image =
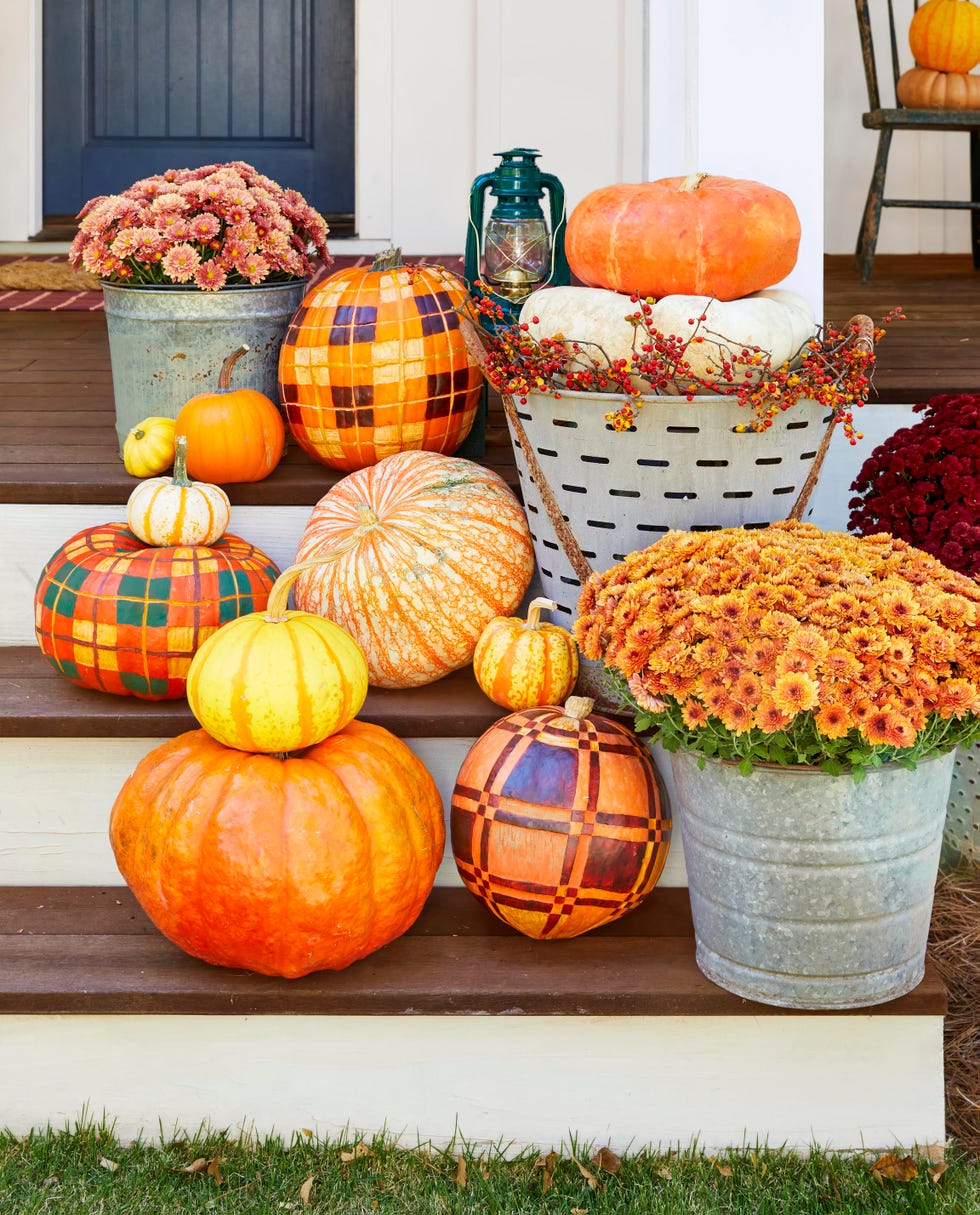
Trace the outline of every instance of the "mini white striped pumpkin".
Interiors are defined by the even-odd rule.
[[[392,454],[336,483],[314,507],[296,555],[297,564],[320,558],[323,563],[302,573],[295,584],[296,607],[332,620],[355,637],[367,659],[371,685],[402,689],[428,684],[471,662],[482,628],[497,615],[510,615],[522,601],[534,571],[534,552],[527,521],[519,501],[499,475],[469,460],[415,450]]]
[[[230,521],[230,502],[224,490],[217,485],[189,480],[186,471],[187,438],[181,434],[176,440],[173,476],[147,479],[134,488],[127,502],[127,522],[131,531],[145,543],[152,546],[211,545],[225,533]]]

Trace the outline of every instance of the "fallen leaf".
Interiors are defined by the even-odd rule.
[[[558,1161],[558,1156],[556,1152],[552,1151],[545,1156],[539,1156],[534,1163],[534,1169],[542,1169],[542,1194],[548,1193],[553,1184],[553,1180],[555,1167]]]
[[[586,1181],[590,1188],[596,1188],[598,1184],[597,1178],[573,1155],[571,1158],[578,1168],[582,1176]]]
[[[222,1158],[216,1157],[208,1161],[207,1166],[207,1173],[214,1178],[216,1184],[221,1185],[225,1180],[220,1168]]]
[[[209,1163],[206,1158],[201,1157],[196,1159],[188,1165],[184,1166],[182,1171],[192,1174],[206,1171]]]
[[[871,1174],[881,1183],[886,1179],[902,1182],[908,1182],[918,1176],[918,1170],[911,1156],[899,1157],[894,1154],[887,1154],[878,1158],[870,1167]]]
[[[722,1164],[716,1162],[715,1166],[720,1175],[726,1177],[732,1177],[732,1170],[730,1166]]]
[[[300,1188],[300,1198],[305,1206],[309,1205],[311,1193],[313,1188],[314,1180],[313,1175],[309,1175]]]
[[[102,1156],[99,1161],[100,1166],[111,1172],[116,1172],[120,1168],[119,1163]]]
[[[582,1208],[574,1207],[570,1209],[570,1215],[588,1215],[588,1208]]]
[[[944,1172],[947,1170],[948,1166],[945,1162],[937,1163],[933,1168],[926,1169],[929,1175],[934,1184],[938,1184]]]
[[[662,1166],[657,1169],[657,1175],[666,1180],[672,1180],[673,1175],[670,1169],[666,1166]]]
[[[601,1147],[591,1158],[591,1163],[597,1167],[609,1173],[617,1173],[621,1167],[621,1158],[607,1147]]]
[[[485,1179],[489,1179],[491,1170],[487,1161],[481,1158],[480,1163],[480,1170],[482,1175]]]
[[[945,1162],[946,1153],[946,1145],[943,1143],[932,1143],[918,1148],[919,1154],[932,1163],[937,1164]]]
[[[457,1155],[457,1166],[455,1176],[455,1183],[458,1189],[465,1189],[467,1182],[467,1168],[465,1160],[462,1155]]]
[[[301,1127],[301,1133],[308,1138],[312,1138],[313,1132],[311,1128]]]
[[[362,1141],[356,1144],[352,1151],[340,1151],[340,1162],[345,1164],[350,1163],[359,1158],[366,1156],[373,1156],[373,1150]]]

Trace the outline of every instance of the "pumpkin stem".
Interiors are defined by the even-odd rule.
[[[704,172],[697,172],[687,176],[679,187],[680,192],[692,192],[698,189],[709,174]]]
[[[224,360],[219,374],[218,385],[218,389],[226,391],[231,389],[231,373],[234,366],[241,357],[248,353],[250,348],[247,344],[243,344],[233,352]]]
[[[540,614],[543,608],[552,611],[557,609],[557,604],[553,601],[545,597],[537,597],[529,604],[527,618],[524,627],[530,630],[537,630],[540,626]]]
[[[592,698],[586,697],[573,696],[566,699],[563,709],[566,716],[577,720],[582,720],[589,716],[593,710],[595,702]]]
[[[178,435],[175,441],[175,454],[171,479],[173,484],[181,488],[190,488],[193,483],[188,477],[186,468],[187,440],[186,436]]]
[[[282,623],[287,620],[286,611],[289,591],[294,581],[304,572],[328,563],[349,551],[360,543],[361,536],[360,529],[338,546],[318,557],[292,565],[282,572],[276,580],[269,595],[264,619],[266,623]]]
[[[372,263],[371,270],[376,271],[396,269],[403,265],[402,256],[402,250],[398,247],[391,247],[378,253]]]

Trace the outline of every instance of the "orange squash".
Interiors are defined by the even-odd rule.
[[[633,184],[625,183],[603,187],[586,196],[574,209],[568,221],[564,248],[571,269],[585,285],[641,296],[700,295],[730,301],[774,285],[787,276],[796,264],[802,227],[795,206],[785,193],[757,182],[703,174]]]
[[[217,390],[192,397],[179,411],[176,420],[176,433],[185,435],[188,441],[187,472],[195,480],[220,484],[259,481],[268,476],[279,463],[285,448],[285,425],[276,404],[261,392],[248,388],[232,389],[231,375],[234,365],[250,348],[244,344],[229,355],[222,365]]]
[[[918,66],[942,72],[969,73],[980,61],[980,7],[968,0],[927,0],[913,14],[909,28],[909,44]]]
[[[429,683],[471,662],[481,631],[494,616],[511,614],[522,601],[534,571],[533,546],[524,510],[500,475],[468,460],[414,450],[387,457],[338,481],[315,506],[297,550],[296,564],[320,558],[323,563],[301,574],[295,585],[295,606],[334,621],[353,636],[367,657],[370,683],[382,687],[412,687]]]
[[[416,919],[432,887],[443,852],[445,833],[443,807],[433,777],[406,745],[382,727],[356,722],[295,758],[256,755],[225,747],[203,730],[187,732],[147,753],[121,788],[110,813],[110,840],[120,872],[156,928],[186,952],[209,963],[291,978],[324,969],[340,970],[403,934]]]
[[[980,109],[980,75],[952,72],[943,72],[915,66],[899,76],[895,91],[902,106],[913,108],[969,110]]]
[[[574,937],[609,922],[636,908],[654,887],[668,854],[671,824],[661,802],[656,770],[648,751],[629,728],[592,712],[593,701],[573,696],[563,708],[547,706],[512,714],[495,723],[476,741],[461,765],[451,802],[451,844],[457,868],[464,885],[500,919],[527,936],[539,939]]]
[[[511,710],[563,703],[575,684],[579,667],[577,646],[569,631],[555,624],[541,622],[540,616],[542,609],[556,610],[556,602],[539,596],[530,603],[526,620],[516,617],[496,617],[487,624],[479,638],[473,660],[474,674],[481,689],[494,703]]]
[[[462,337],[457,310],[467,297],[466,285],[457,276],[438,266],[402,264],[399,250],[388,250],[370,266],[341,270],[311,290],[293,319],[281,349],[279,367],[280,394],[289,428],[302,448],[316,460],[342,471],[354,471],[402,450],[423,450],[452,454],[472,428],[481,395],[482,372]]]

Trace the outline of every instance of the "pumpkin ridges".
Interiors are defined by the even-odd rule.
[[[927,0],[913,13],[908,30],[909,44],[918,65],[938,71],[968,73],[980,62],[980,9],[966,0]]]

